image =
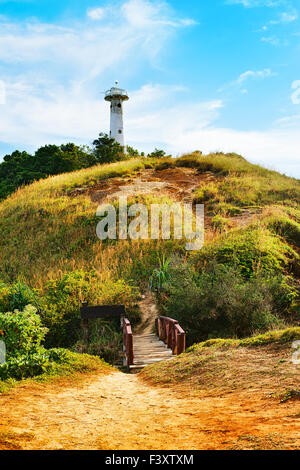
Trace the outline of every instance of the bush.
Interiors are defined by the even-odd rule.
[[[55,364],[54,362],[50,360],[49,355],[47,350],[40,348],[40,350],[33,354],[27,354],[9,358],[6,363],[0,366],[0,379],[5,380],[12,378],[19,380],[30,377],[38,376],[46,372],[50,372],[50,370],[54,368]]]
[[[30,289],[27,285],[20,281],[8,286],[4,283],[0,284],[0,312],[4,312],[18,310],[22,310],[29,304],[39,308],[40,305],[39,294],[38,290],[34,289]]]
[[[182,327],[187,331],[189,344],[212,337],[244,337],[257,332],[264,332],[271,328],[283,326],[283,321],[289,318],[289,310],[297,294],[287,278],[280,275],[276,277],[263,273],[258,274],[249,279],[245,279],[240,268],[215,264],[208,265],[204,272],[198,273],[190,265],[177,262],[171,266],[169,281],[165,287],[167,293],[165,309],[168,316],[173,317],[176,311],[176,318]]]
[[[40,317],[36,312],[38,311],[32,306],[28,304],[23,311],[15,310],[14,312],[0,313],[0,338],[5,342],[6,348],[6,363],[0,366],[0,378],[5,381],[9,378],[20,379],[39,375],[52,367],[53,361],[60,362],[63,356],[56,351],[48,351],[40,346],[45,337],[47,329],[42,327]]]
[[[100,278],[96,271],[86,272],[82,270],[78,270],[65,275],[60,279],[52,280],[47,283],[45,287],[45,293],[42,299],[42,305],[41,314],[44,324],[48,327],[49,331],[46,338],[46,343],[47,347],[69,347],[74,345],[78,341],[82,339],[82,333],[80,313],[80,309],[82,302],[87,302],[92,305],[122,304],[126,305],[126,310],[129,317],[133,322],[137,322],[139,318],[138,311],[136,307],[136,303],[139,291],[122,280],[101,282]]]
[[[263,227],[251,225],[246,229],[241,229],[226,233],[212,243],[205,246],[199,253],[194,256],[194,261],[197,267],[200,268],[206,265],[208,260],[214,260],[220,264],[227,264],[231,266],[238,265],[245,276],[250,277],[257,272],[262,271],[273,273],[282,273],[291,264],[299,261],[299,255],[282,241],[280,237]]]
[[[15,310],[14,312],[0,313],[0,338],[4,340],[6,345],[7,355],[8,358],[37,353],[41,343],[44,339],[47,332],[46,328],[42,327],[41,319],[34,306],[28,305],[23,311]]]
[[[224,231],[232,226],[232,224],[231,220],[227,218],[220,215],[217,215],[212,218],[211,224],[214,229],[221,232]]]
[[[155,150],[150,154],[148,154],[148,157],[151,158],[162,158],[166,156],[166,152],[163,150],[162,150],[155,148]]]
[[[106,134],[100,133],[98,138],[93,142],[94,149],[93,154],[96,161],[102,164],[106,163],[110,163],[122,160],[126,158],[124,153],[124,149],[115,139],[111,138]]]
[[[0,314],[0,339],[4,340],[7,352],[5,364],[0,364],[0,392],[8,389],[10,381],[14,379],[19,380],[30,377],[42,376],[43,374],[50,375],[71,373],[74,371],[82,372],[97,369],[97,359],[86,355],[79,355],[63,349],[53,349],[47,350],[41,344],[44,339],[47,329],[41,326],[41,319],[33,306],[28,305],[22,312],[17,310],[10,312]],[[102,366],[106,364],[98,362],[98,366],[102,364]],[[6,381],[4,385],[1,380]]]
[[[99,356],[111,364],[116,364],[121,360],[122,348],[122,334],[120,330],[120,326],[107,321],[99,320],[95,320],[89,323],[89,342],[88,344],[81,340],[74,345],[74,352],[83,353]]]
[[[274,215],[270,217],[266,220],[266,224],[268,228],[284,238],[289,242],[293,243],[298,247],[300,247],[300,223],[290,218],[284,214],[279,212],[279,213]]]

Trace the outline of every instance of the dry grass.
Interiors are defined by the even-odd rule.
[[[279,400],[281,394],[290,389],[296,389],[299,385],[299,365],[293,364],[292,359],[293,350],[291,345],[295,339],[300,339],[300,328],[292,328],[286,330],[270,332],[262,335],[244,340],[211,340],[195,345],[185,353],[169,361],[147,367],[140,374],[143,379],[152,383],[162,385],[176,385],[181,384],[186,386],[188,390],[198,393],[201,389],[201,394],[219,396],[225,393],[247,390],[260,391],[266,396],[271,394]]]
[[[215,154],[204,156],[197,153],[177,159],[168,158],[161,160],[139,158],[90,168],[67,174],[60,175],[39,181],[18,191],[0,204],[0,275],[3,280],[10,282],[21,276],[32,287],[42,288],[47,280],[60,277],[66,272],[78,269],[97,269],[101,280],[125,278],[126,280],[135,279],[137,283],[144,283],[156,264],[156,251],[182,252],[182,244],[173,242],[149,241],[108,242],[102,243],[96,237],[95,229],[98,219],[94,216],[98,205],[85,190],[73,197],[69,196],[75,188],[100,188],[109,179],[115,177],[121,178],[133,176],[146,168],[156,169],[158,178],[161,168],[167,168],[172,182],[172,172],[176,172],[176,181],[180,179],[180,167],[190,167],[204,176],[208,170],[207,179],[201,178],[201,185],[194,195],[195,200],[208,199],[206,206],[211,205],[214,213],[222,214],[210,222],[206,231],[206,243],[219,238],[221,229],[224,232],[241,223],[247,223],[246,218],[240,220],[236,217],[244,204],[269,203],[280,200],[282,204],[292,204],[285,209],[288,217],[298,217],[299,213],[295,207],[299,201],[299,182],[279,174],[249,163],[241,157],[233,155]],[[189,178],[183,173],[182,177],[186,184]],[[160,201],[160,197],[156,197],[156,202]]]

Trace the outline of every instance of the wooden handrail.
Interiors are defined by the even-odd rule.
[[[178,355],[184,352],[186,348],[186,335],[184,330],[179,325],[178,321],[168,317],[161,316],[156,319],[156,328],[157,334],[162,341],[166,344],[172,349],[173,354]]]
[[[134,364],[133,340],[133,335],[131,326],[130,321],[126,318],[124,318],[123,323],[123,339],[124,361],[124,365],[128,367],[129,369],[129,366]]]

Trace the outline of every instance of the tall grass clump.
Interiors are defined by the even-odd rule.
[[[204,267],[209,261],[214,260],[218,263],[239,266],[244,276],[250,277],[257,272],[282,273],[299,264],[299,255],[277,235],[273,233],[265,227],[254,224],[247,227],[231,231],[223,234],[208,244],[204,246],[200,252],[192,255],[193,261],[198,268]]]

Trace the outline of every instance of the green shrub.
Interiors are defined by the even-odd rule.
[[[20,355],[16,357],[10,357],[5,364],[0,366],[0,379],[5,380],[12,378],[19,380],[25,378],[38,376],[46,372],[50,372],[54,368],[55,364],[54,362],[50,360],[49,355],[47,350],[41,348],[38,352],[30,354]]]
[[[3,283],[0,284],[0,312],[4,312],[18,310],[22,310],[29,304],[39,308],[40,303],[39,300],[39,292],[35,289],[30,289],[24,282],[18,281],[13,284],[9,286]]]
[[[68,373],[75,371],[82,371],[90,369],[89,363],[93,362],[94,359],[84,355],[80,356],[63,349],[53,349],[47,350],[41,344],[44,340],[47,329],[42,327],[40,317],[33,306],[29,305],[22,311],[15,310],[14,312],[0,313],[0,339],[4,341],[6,346],[6,362],[0,365],[0,393],[9,389],[10,383],[13,379],[20,380],[25,378]]]
[[[104,361],[86,354],[79,354],[63,349],[55,349],[47,350],[41,347],[36,353],[24,355],[16,357],[12,357],[4,364],[0,366],[0,394],[14,385],[14,380],[20,380],[33,377],[42,381],[46,380],[51,376],[55,376],[68,375],[77,372],[81,373],[105,369],[109,370],[109,366]]]
[[[0,314],[0,338],[5,342],[6,348],[6,363],[0,366],[0,379],[5,380],[12,378],[19,380],[26,377],[30,377],[42,374],[51,368],[55,362],[61,362],[64,356],[57,351],[47,351],[41,345],[47,332],[46,328],[42,327],[40,316],[36,312],[35,306],[27,305],[22,312],[18,310]]]
[[[42,304],[41,315],[44,323],[49,330],[46,339],[46,343],[47,347],[69,347],[73,345],[82,338],[82,333],[80,313],[80,308],[83,302],[87,302],[91,305],[125,304],[128,317],[134,322],[138,321],[139,315],[136,303],[139,291],[122,280],[115,281],[109,280],[102,283],[96,271],[86,272],[82,270],[78,270],[65,275],[60,279],[52,280],[47,283],[45,287],[45,293],[42,299]]]
[[[47,329],[42,326],[41,319],[34,306],[28,305],[22,312],[17,310],[13,312],[4,313],[0,313],[0,338],[4,340],[6,345],[7,358],[36,353],[39,349],[41,343],[44,339],[47,332]]]
[[[218,231],[222,232],[223,231],[232,226],[231,220],[227,218],[220,215],[217,215],[213,217],[211,223],[212,227]]]
[[[151,158],[162,158],[166,156],[166,152],[163,150],[155,148],[155,150],[150,154],[148,154],[148,157]]]
[[[227,264],[233,266],[238,265],[245,276],[250,277],[256,272],[261,271],[279,273],[287,269],[288,265],[299,261],[299,255],[280,239],[281,238],[265,228],[260,226],[250,225],[249,228],[236,230],[226,233],[210,244],[208,244],[197,254],[193,258],[195,263],[198,268],[205,266],[208,260],[214,260],[218,263],[223,264]]]
[[[300,247],[300,223],[294,220],[283,214],[279,214],[270,217],[266,222],[267,227],[272,231],[273,231],[298,247]]]
[[[211,264],[204,271],[197,273],[190,265],[177,262],[170,267],[170,277],[166,289],[165,311],[168,316],[172,317],[176,314],[176,318],[182,327],[187,331],[189,344],[212,337],[243,337],[258,332],[264,332],[271,328],[283,326],[283,322],[289,319],[289,310],[298,294],[288,279],[282,275],[276,276],[260,273],[249,279],[245,279],[240,268],[231,266]]]
[[[169,274],[168,270],[171,259],[172,258],[166,258],[165,254],[160,257],[158,254],[158,258],[159,268],[155,268],[152,273],[149,279],[149,284],[150,290],[158,290],[158,291],[162,290],[164,284],[166,283],[169,278]]]
[[[122,360],[122,334],[120,330],[119,319],[114,322],[101,320],[94,320],[89,322],[89,341],[88,345],[85,341],[81,340],[76,343],[73,349],[79,353],[85,353],[97,356],[99,356],[111,364],[116,364]]]
[[[243,209],[229,203],[224,202],[220,202],[216,204],[215,203],[214,209],[216,214],[219,214],[225,216],[235,216],[240,215],[243,211]]]

